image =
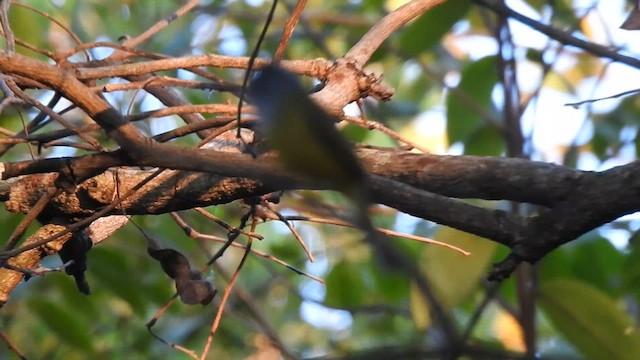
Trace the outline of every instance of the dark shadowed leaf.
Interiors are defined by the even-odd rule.
[[[336,264],[326,278],[326,288],[325,305],[337,308],[345,308],[364,304],[367,296],[366,292],[366,288],[364,284],[364,278],[358,270],[357,264],[351,263],[346,261],[342,261]]]
[[[591,238],[587,241],[583,240],[573,249],[574,260],[573,263],[575,276],[605,292],[611,296],[615,296],[619,295],[620,290],[618,274],[620,274],[622,266],[622,254],[607,240],[598,236],[594,231]]]
[[[210,282],[204,280],[200,271],[191,268],[189,261],[183,254],[173,249],[156,249],[149,247],[147,250],[149,255],[160,262],[162,268],[167,275],[176,281],[176,289],[180,298],[183,303],[191,305],[199,304],[206,305],[212,301],[217,291]]]
[[[131,264],[127,262],[126,254],[117,249],[105,247],[96,247],[92,252],[92,275],[100,282],[102,286],[110,290],[114,295],[122,298],[129,303],[129,304],[138,315],[145,315],[146,309],[145,298],[139,293],[145,289],[141,285],[141,276],[137,276]],[[95,284],[94,288],[100,285]]]
[[[482,126],[486,124],[482,114],[493,114],[491,97],[491,93],[497,81],[495,57],[490,56],[468,64],[463,70],[461,74],[461,80],[456,89],[449,91],[447,98],[447,131],[450,144],[461,141],[465,141]]]
[[[426,13],[402,30],[402,34],[400,40],[400,44],[403,50],[408,52],[409,54],[416,55],[440,43],[442,38],[456,22],[463,17],[471,5],[471,2],[463,0],[449,0],[441,5],[437,6]]]
[[[500,156],[504,151],[504,139],[502,134],[495,127],[488,124],[484,124],[476,131],[470,135],[465,145],[465,154],[487,156]]]
[[[59,339],[70,346],[86,352],[93,352],[93,340],[90,334],[90,328],[88,323],[84,321],[85,317],[80,317],[73,313],[73,308],[63,306],[57,303],[41,297],[39,298],[32,298],[28,300],[28,305],[53,332],[57,334]]]

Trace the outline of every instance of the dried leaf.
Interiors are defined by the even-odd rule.
[[[197,304],[208,305],[216,295],[217,291],[209,281],[204,280],[200,271],[192,269],[188,260],[183,254],[173,249],[156,249],[148,247],[148,252],[150,256],[159,261],[164,272],[176,282],[176,289],[180,298],[183,303],[191,305]]]
[[[87,254],[92,247],[92,242],[84,230],[75,232],[71,238],[66,242],[58,253],[63,263],[71,261],[74,262],[65,268],[65,272],[74,277],[79,291],[87,295],[90,295],[90,287],[85,277],[85,273],[87,269]]]
[[[620,27],[621,29],[628,30],[640,30],[640,9],[636,7],[633,7],[635,8],[631,11],[626,19]]]

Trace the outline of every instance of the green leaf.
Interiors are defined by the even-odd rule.
[[[72,307],[64,307],[42,297],[38,298],[32,298],[28,300],[28,305],[31,310],[40,317],[44,324],[57,334],[58,338],[72,347],[87,352],[93,352],[93,341],[90,335],[89,323],[80,320],[83,318],[74,314]]]
[[[136,276],[135,272],[127,262],[123,252],[119,249],[110,248],[103,246],[93,250],[91,254],[91,272],[99,282],[94,288],[101,286],[105,287],[113,292],[117,296],[122,298],[127,301],[134,311],[140,315],[144,315],[147,311],[145,290],[141,283],[141,276]],[[166,280],[169,284],[172,280],[167,277]],[[157,271],[161,274],[162,270],[158,267]]]
[[[572,262],[574,269],[574,276],[587,282],[612,296],[618,295],[620,291],[619,282],[619,276],[621,272],[623,259],[622,255],[609,241],[599,236],[596,231],[589,234],[590,239],[583,239],[574,249],[574,261]],[[593,269],[601,269],[598,271],[593,271]]]
[[[398,303],[403,303],[406,299],[406,295],[409,290],[410,283],[406,275],[399,271],[389,271],[385,268],[380,266],[374,261],[369,261],[366,265],[360,266],[361,269],[369,269],[372,282],[366,282],[365,285],[371,284],[371,286],[367,286],[367,291],[371,294],[369,303],[376,302],[383,302],[387,304]]]
[[[525,55],[526,59],[536,63],[542,63],[543,61],[543,52],[539,50],[535,49],[528,48]]]
[[[446,310],[451,309],[458,305],[476,289],[480,280],[486,273],[487,268],[492,259],[497,247],[496,243],[492,242],[480,237],[447,227],[441,227],[434,234],[433,238],[456,246],[470,252],[469,257],[445,247],[433,245],[423,254],[420,265],[423,272],[431,282],[435,290],[437,298]],[[412,317],[415,327],[419,330],[424,330],[430,323],[430,318],[428,302],[412,282],[410,290],[410,306]]]
[[[17,40],[22,40],[37,48],[46,49],[50,48],[47,36],[42,35],[49,33],[50,22],[41,16],[28,9],[16,6],[12,6],[8,14],[11,27]],[[33,56],[34,52],[16,44],[16,51],[29,56]],[[41,58],[45,57],[37,53],[35,56]]]
[[[366,288],[364,284],[364,280],[357,267],[352,263],[345,261],[336,264],[326,278],[326,288],[325,305],[337,308],[345,308],[363,304],[365,300]]]
[[[465,154],[487,156],[498,156],[502,154],[505,148],[503,135],[494,127],[488,124],[484,124],[468,138],[464,145]]]
[[[362,142],[366,138],[370,131],[370,130],[361,127],[353,124],[349,124],[341,130],[342,134],[351,141],[356,142]]]
[[[580,242],[570,244],[555,250],[542,260],[540,268],[542,281],[561,278],[573,278],[584,281],[590,285],[595,287],[611,296],[616,296],[620,293],[622,286],[620,282],[622,275],[623,254],[608,241],[600,236],[595,230],[581,237]],[[600,269],[594,272],[593,269]]]
[[[623,291],[634,296],[637,302],[640,297],[640,290],[637,285],[640,281],[640,262],[640,244],[638,240],[638,233],[636,232],[630,239],[626,251],[623,256],[623,262],[620,274],[621,275]]]
[[[385,8],[384,7],[385,0],[368,0],[362,2],[362,7],[363,11],[367,11],[377,13],[379,13],[381,8]]]
[[[449,91],[447,98],[447,131],[450,144],[460,141],[464,142],[481,127],[486,124],[481,113],[493,114],[492,107],[491,93],[497,81],[495,57],[489,56],[469,64],[464,68],[461,74],[461,81],[456,89]]]
[[[604,135],[598,132],[595,132],[591,140],[591,145],[593,152],[601,161],[606,159],[606,151],[609,146],[609,142],[606,140]]]
[[[628,315],[619,308],[619,304],[611,297],[584,282],[570,279],[557,279],[543,283],[540,289],[540,304],[545,313],[554,325],[569,341],[573,345],[588,358],[595,359],[640,359],[640,337]]]
[[[404,29],[400,38],[400,47],[409,54],[414,56],[422,52],[431,48],[435,45],[440,43],[442,38],[456,22],[458,22],[466,13],[470,7],[471,2],[464,0],[449,0],[441,5],[437,6],[418,18]]]
[[[568,247],[560,247],[547,255],[539,262],[540,276],[542,282],[553,279],[565,277],[573,277],[573,271],[572,262],[573,258]]]
[[[300,246],[291,234],[283,234],[275,230],[274,226],[266,227],[260,229],[260,233],[270,242],[266,244],[259,243],[254,245],[256,250],[257,249],[267,248],[269,253],[282,260],[288,262],[292,262],[299,261],[301,254]],[[292,222],[290,223],[295,227],[298,225]],[[279,226],[284,226],[284,224],[279,224]]]
[[[94,320],[94,321],[104,314],[99,301],[95,301],[96,298],[92,296],[87,296],[79,291],[72,276],[63,273],[55,273],[48,277],[52,279],[52,286],[56,288],[57,292],[61,294],[61,299],[59,302],[63,303],[68,307],[73,309],[75,316],[88,320]],[[92,285],[93,280],[91,276],[88,276],[89,285]],[[93,271],[90,267],[88,274]]]

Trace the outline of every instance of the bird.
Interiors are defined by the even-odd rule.
[[[390,239],[375,229],[368,215],[368,208],[371,203],[368,188],[369,177],[354,154],[351,145],[335,126],[338,119],[330,115],[310,98],[296,77],[276,64],[270,64],[253,80],[249,88],[249,98],[256,107],[260,121],[257,129],[265,138],[268,145],[279,153],[279,158],[287,169],[300,175],[327,183],[350,199],[356,208],[352,218],[355,225],[365,232],[364,240],[370,244],[374,251],[375,258],[384,270],[405,272],[417,286],[423,295],[435,303],[428,279],[421,275],[421,269],[399,249],[394,246]],[[441,325],[446,333],[454,333],[446,321],[446,317],[435,308],[431,308],[432,319]]]
[[[309,97],[306,91],[294,75],[276,64],[270,64],[261,70],[258,76],[252,81],[248,92],[250,101],[255,105],[260,119],[257,130],[265,139],[270,148],[275,150],[285,168],[304,177],[327,184],[332,188],[344,194],[355,206],[353,223],[367,233],[375,232],[368,215],[368,209],[371,203],[367,186],[367,175],[353,151],[352,145],[335,126],[339,119],[329,114]]]
[[[417,269],[406,261],[406,257],[392,245],[388,238],[376,230],[368,214],[371,201],[368,185],[369,178],[353,151],[352,145],[336,128],[337,118],[328,113],[311,99],[296,77],[291,73],[276,64],[269,64],[252,82],[248,90],[249,98],[256,107],[259,118],[257,130],[265,138],[268,145],[277,152],[285,168],[301,176],[322,182],[345,195],[355,207],[349,220],[366,234],[364,240],[373,247],[376,260],[385,268],[398,270],[403,269],[409,273],[417,274]]]

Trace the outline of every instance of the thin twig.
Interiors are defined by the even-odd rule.
[[[566,106],[570,106],[576,109],[579,109],[582,105],[586,104],[593,103],[604,100],[613,99],[629,95],[636,94],[640,92],[640,88],[635,89],[626,91],[613,95],[605,97],[585,100],[573,103],[567,103],[563,105]]]
[[[161,309],[157,311],[153,317],[146,325],[148,331],[154,338],[176,350],[180,351],[184,353],[193,359],[198,360],[198,356],[193,350],[189,349],[177,344],[164,339],[153,331],[152,328],[157,321],[177,298],[178,294],[176,293]]]
[[[308,248],[306,244],[300,235],[290,222],[281,214],[276,210],[266,201],[262,198],[261,204],[273,213],[277,218],[281,222],[286,226],[300,245],[311,263],[316,262],[311,252]]]
[[[376,228],[377,231],[391,236],[403,238],[416,241],[445,247],[460,253],[468,257],[471,253],[453,245],[428,238],[409,234],[402,233],[387,229],[381,228]],[[352,224],[341,220],[299,215],[284,216],[287,221],[305,221],[322,224],[328,224],[344,227],[357,228]],[[275,216],[271,215],[269,219],[276,220],[281,220]]]
[[[222,243],[227,243],[229,240],[216,236],[203,234],[189,226],[177,213],[173,212],[169,214],[183,230],[187,236],[191,238],[217,242]],[[258,256],[276,263],[294,272],[299,275],[304,276],[321,284],[325,284],[325,280],[301,270],[275,257],[274,256],[252,248],[251,252]],[[234,242],[230,246],[245,250],[246,250],[246,246],[240,243]]]
[[[2,338],[8,348],[22,360],[27,360],[27,357],[22,354],[12,342],[4,332],[0,331],[0,338]],[[3,0],[8,2],[10,0]]]
[[[252,244],[253,238],[248,236],[247,248],[242,257],[236,270],[232,276],[230,281],[225,289],[219,306],[208,337],[202,354],[199,360],[205,360],[207,356],[211,346],[213,339],[215,333],[217,332],[224,309],[227,302],[230,294],[239,275],[240,271],[244,265],[249,254]],[[255,231],[256,221],[253,221],[251,229],[253,233]]]
[[[12,4],[16,6],[22,7],[28,10],[40,15],[55,24],[71,37],[72,40],[78,45],[82,43],[81,39],[77,35],[61,22],[47,13],[18,1],[13,1]],[[49,57],[57,61],[64,59],[60,57],[56,53],[47,52]],[[88,52],[84,51],[85,58],[89,61],[90,57]],[[22,46],[28,47],[26,43],[23,43]],[[35,51],[37,50],[31,49]]]
[[[389,136],[395,140],[399,142],[404,143],[410,146],[414,149],[420,150],[422,152],[427,154],[431,153],[428,149],[406,138],[382,124],[378,122],[368,120],[361,118],[350,116],[343,116],[342,120],[352,123],[369,130],[375,129]]]
[[[0,21],[4,35],[5,35],[7,47],[6,52],[10,54],[15,52],[15,36],[9,24],[8,11],[11,5],[11,0],[0,0]]]
[[[263,240],[264,238],[263,236],[257,233],[247,231],[243,229],[234,227],[230,225],[221,219],[208,212],[204,209],[200,207],[196,207],[195,210],[202,215],[211,220],[222,227],[229,232],[238,232],[248,237],[255,238],[259,240]]]
[[[271,0],[273,1],[266,20],[259,37],[248,61],[246,71],[243,78],[242,89],[240,93],[238,104],[237,113],[238,124],[236,137],[244,141],[241,135],[242,108],[244,99],[245,91],[247,87],[250,75],[254,64],[259,52],[260,48],[265,37],[274,15],[278,0]]]
[[[190,0],[184,5],[169,16],[164,19],[159,21],[150,28],[141,34],[135,37],[126,39],[122,44],[129,47],[135,47],[139,45],[153,36],[163,29],[167,27],[169,24],[185,14],[197,6],[200,2],[200,0]],[[113,59],[118,59],[118,55],[114,54]]]
[[[7,84],[15,94],[18,97],[29,104],[35,107],[43,113],[54,119],[68,130],[72,132],[88,143],[95,151],[103,151],[104,149],[98,140],[86,134],[75,131],[76,127],[69,122],[50,108],[44,105],[34,98],[30,96],[20,89],[12,80],[8,79]]]
[[[274,55],[274,62],[279,62],[283,56],[289,41],[296,26],[306,5],[307,0],[298,0],[298,1],[291,15],[287,20],[277,49]]]

